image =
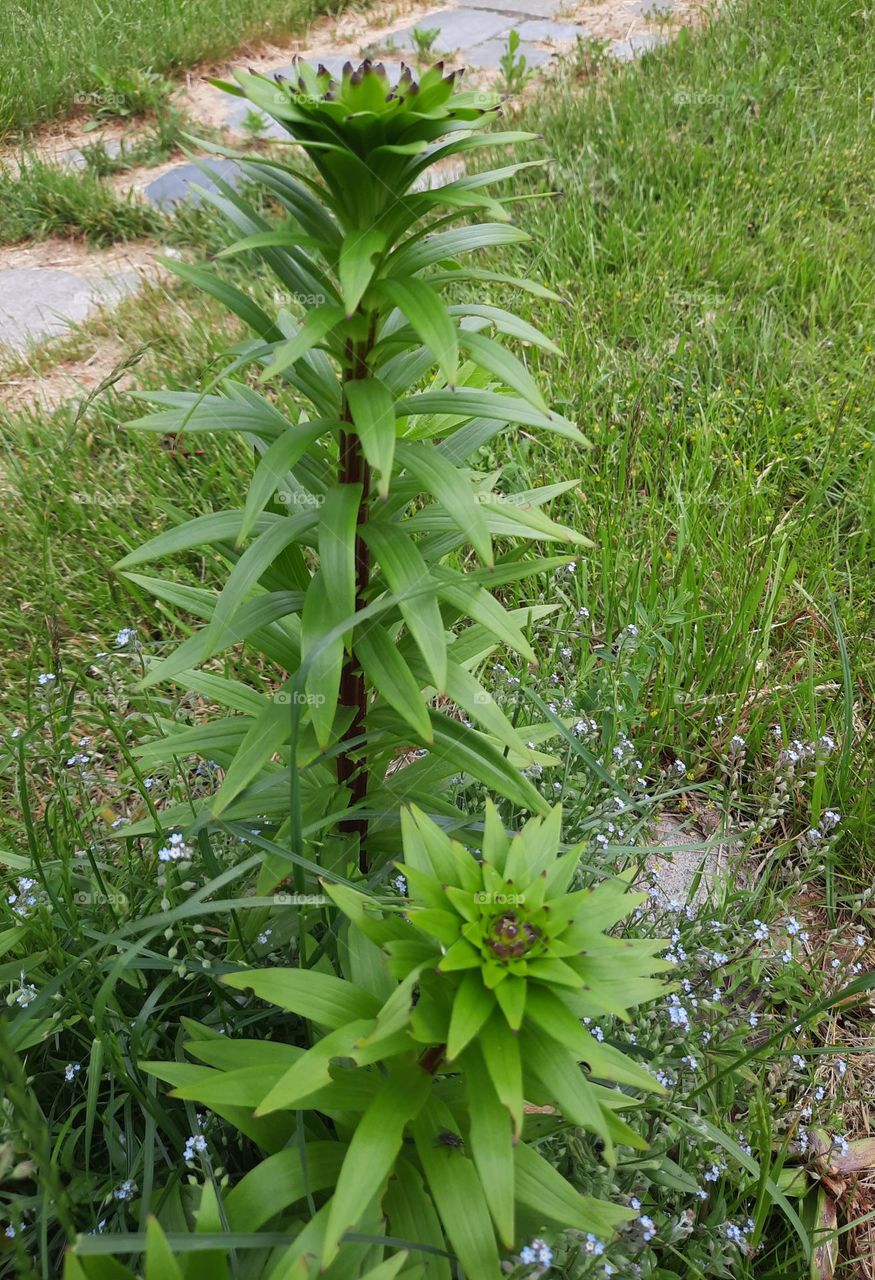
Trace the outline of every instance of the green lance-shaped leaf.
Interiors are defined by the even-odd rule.
[[[455,994],[446,1049],[447,1059],[453,1061],[479,1033],[494,1010],[493,994],[485,989],[479,968],[465,974]]]
[[[185,1280],[228,1280],[228,1262],[227,1251],[221,1246],[215,1249],[198,1250],[191,1253],[186,1263]],[[215,1183],[207,1180],[201,1189],[201,1197],[196,1216],[195,1235],[205,1235],[220,1236],[223,1231],[223,1208],[220,1204]]]
[[[350,1056],[358,1040],[372,1025],[372,1021],[359,1019],[348,1022],[332,1031],[308,1050],[282,1074],[269,1080],[257,1103],[256,1116],[267,1116],[277,1111],[295,1108],[331,1081],[330,1068],[333,1060]]]
[[[422,591],[430,580],[430,571],[414,542],[396,525],[374,520],[365,525],[361,532],[372,551],[393,593],[399,597],[399,610],[425,661],[438,692],[445,690],[447,666],[445,627],[436,598]],[[409,592],[418,592],[405,601],[404,596]]]
[[[420,1170],[403,1158],[396,1160],[394,1175],[390,1182],[383,1204],[388,1218],[389,1234],[398,1239],[413,1241],[440,1252],[421,1254],[424,1280],[451,1280],[450,1259],[440,1254],[446,1247],[439,1219],[432,1200],[425,1188]]]
[[[657,1092],[663,1092],[651,1072],[609,1044],[598,1041],[581,1023],[557,993],[541,986],[534,985],[526,1007],[529,1015],[547,1034],[573,1052],[578,1061],[585,1062],[594,1076]]]
[[[147,1243],[145,1269],[145,1280],[183,1280],[183,1274],[174,1256],[169,1243],[157,1219],[151,1216],[147,1220],[146,1233]]]
[[[328,430],[334,430],[340,427],[339,421],[328,422],[320,419],[312,422],[304,421],[290,427],[273,442],[260,459],[251,482],[237,539],[238,546],[249,536],[256,521],[288,473],[315,442]]]
[[[354,229],[345,235],[340,252],[338,270],[342,295],[347,315],[352,317],[374,275],[377,260],[385,247],[385,235],[376,229]]]
[[[389,389],[377,378],[351,379],[344,384],[344,391],[355,431],[366,459],[378,474],[378,493],[384,498],[388,496],[392,467],[396,446],[396,423],[395,404]]]
[[[267,703],[259,716],[255,718],[241,743],[216,795],[213,799],[210,812],[214,818],[220,816],[249,784],[254,780],[288,738],[289,707],[279,702],[272,701]]]
[[[318,533],[318,545],[323,581],[328,587],[335,614],[335,626],[340,623],[356,610],[356,526],[362,494],[362,486],[357,484],[340,484],[332,487],[326,492],[320,513]]]
[[[520,1050],[526,1069],[556,1103],[568,1120],[599,1135],[605,1143],[605,1156],[609,1163],[614,1164],[613,1146],[604,1113],[593,1095],[591,1086],[572,1056],[562,1050],[562,1046],[539,1030],[528,1024],[521,1036]]]
[[[277,346],[272,359],[260,375],[260,381],[266,381],[284,372],[315,346],[337,325],[346,318],[343,308],[330,304],[322,304],[310,310],[294,336]]]
[[[375,1191],[390,1175],[401,1148],[406,1126],[418,1116],[430,1095],[433,1085],[432,1078],[411,1059],[396,1065],[380,1092],[368,1108],[357,1125],[339,1176],[336,1190],[331,1202],[322,1254],[322,1267],[328,1266],[337,1255],[342,1235],[356,1225],[372,1200]]]
[[[466,535],[483,563],[488,566],[495,564],[490,534],[482,511],[467,479],[449,462],[434,450],[420,444],[398,443],[397,450],[399,462],[409,471],[429,494],[442,505],[453,521]]]
[[[215,298],[241,319],[255,332],[266,341],[273,342],[280,340],[282,335],[274,320],[245,293],[208,269],[174,260],[158,259],[175,274],[187,282],[194,285]]]
[[[516,1200],[519,1205],[548,1221],[584,1232],[592,1232],[604,1240],[612,1238],[617,1227],[635,1217],[632,1210],[580,1194],[558,1171],[555,1167],[532,1147],[522,1142],[515,1145],[513,1149]]]
[[[334,976],[312,970],[290,969],[252,970],[224,975],[222,981],[233,989],[244,991],[250,988],[259,998],[323,1026],[338,1028],[351,1020],[375,1018],[380,1008],[380,1001],[366,991]]]
[[[521,362],[501,344],[480,333],[463,329],[459,336],[460,344],[481,368],[488,370],[542,413],[547,414],[549,410],[538,385]]]
[[[256,1164],[226,1195],[225,1205],[231,1230],[257,1231],[270,1219],[305,1197],[308,1192],[318,1192],[334,1187],[346,1152],[345,1144],[335,1141],[316,1141],[306,1143],[303,1150],[295,1145]]]
[[[389,279],[381,284],[381,290],[394,306],[400,310],[420,339],[431,352],[450,384],[454,384],[458,372],[459,338],[456,326],[436,291],[428,284],[412,276],[408,280]]]
[[[320,569],[313,576],[302,614],[302,659],[314,653],[306,674],[306,693],[311,721],[320,747],[325,749],[330,743],[337,710],[344,653],[344,641],[341,636],[326,643],[326,638],[337,625],[337,611],[330,595],[330,584]]]
[[[503,1016],[496,1011],[479,1042],[487,1071],[497,1095],[510,1114],[515,1136],[521,1134],[523,1122],[523,1094],[522,1071],[518,1037],[511,1032]]]
[[[446,1145],[442,1140],[445,1134],[458,1133],[451,1111],[433,1098],[422,1111],[413,1126],[417,1154],[446,1233],[466,1274],[478,1280],[499,1280],[500,1262],[492,1223],[481,1180],[474,1165],[461,1148],[455,1145]]]
[[[243,518],[243,511],[237,510],[211,513],[189,520],[151,539],[119,561],[115,567],[121,569],[199,546],[232,541],[238,537]],[[266,532],[285,518],[281,514],[265,513],[256,519],[252,530],[259,535]]]
[[[514,1170],[512,1158],[512,1125],[510,1115],[498,1097],[478,1048],[475,1044],[466,1051],[463,1062],[469,1117],[469,1134],[471,1151],[498,1234],[505,1247],[510,1248],[514,1240]]]
[[[235,614],[271,567],[289,546],[300,542],[316,523],[317,513],[312,511],[300,515],[281,517],[261,534],[242,554],[232,570],[222,591],[217,600],[205,639],[207,647],[213,646],[213,653],[236,641],[233,629]]]
[[[375,688],[400,715],[421,739],[428,743],[433,742],[433,733],[427,708],[423,699],[419,683],[387,632],[378,624],[366,624],[357,633],[355,639],[355,653],[367,677]]]

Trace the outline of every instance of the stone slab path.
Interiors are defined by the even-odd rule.
[[[402,60],[415,63],[415,30],[437,30],[432,56],[443,56],[450,65],[465,65],[469,83],[494,83],[512,29],[520,35],[519,53],[531,68],[542,67],[574,46],[579,38],[605,41],[609,55],[627,61],[666,38],[668,21],[691,21],[695,0],[603,0],[599,4],[579,5],[569,0],[450,0],[443,5],[419,6],[400,19],[397,10],[371,10],[366,16],[350,14],[316,23],[307,44],[264,50],[260,55],[241,57],[240,63],[266,73],[289,73],[291,57],[298,54],[339,74],[344,63],[367,55],[382,58],[391,74]],[[112,304],[138,287],[143,265],[132,271],[117,257],[79,252],[73,261],[59,267],[53,259],[63,255],[63,241],[23,249],[0,250],[0,352],[25,352],[35,344],[47,342],[87,319],[95,310]],[[113,186],[170,212],[182,202],[200,203],[199,189],[212,185],[209,178],[191,162],[174,162],[155,169],[122,174],[112,180]],[[224,130],[234,138],[242,133],[250,107],[210,86],[202,76],[190,83],[177,99],[194,121]],[[86,163],[81,147],[97,135],[61,135],[57,144],[39,152],[60,165],[79,169]],[[205,162],[222,180],[234,182],[238,171],[232,161],[210,159]],[[101,138],[109,154],[118,154],[122,142],[116,127]],[[263,137],[287,136],[277,124],[264,118]],[[14,168],[14,156],[0,162]]]

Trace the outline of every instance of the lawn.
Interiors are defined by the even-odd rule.
[[[545,1131],[538,1149],[585,1191],[644,1202],[649,1227],[608,1255],[617,1275],[788,1278],[810,1274],[805,1242],[830,1209],[799,1165],[864,1134],[871,1093],[872,800],[873,580],[873,174],[870,17],[854,3],[742,3],[631,66],[592,70],[584,50],[509,111],[537,135],[518,158],[549,157],[551,165],[514,176],[515,220],[532,244],[483,252],[477,265],[543,281],[562,302],[482,285],[484,297],[552,335],[563,354],[515,345],[550,403],[581,428],[589,447],[523,427],[481,445],[475,463],[509,493],[574,482],[551,499],[549,514],[592,540],[568,569],[500,589],[506,608],[541,605],[525,624],[538,664],[498,652],[483,678],[516,725],[545,718],[554,726],[562,761],[530,774],[544,796],[563,798],[566,840],[587,842],[586,884],[614,866],[636,869],[661,809],[735,836],[730,855],[736,875],[708,909],[634,920],[628,937],[670,936],[684,995],[603,1028],[612,1044],[646,1059],[670,1090],[635,1119],[653,1157],[627,1151],[613,1170],[584,1130]],[[154,874],[136,842],[118,854],[107,825],[211,794],[214,766],[137,765],[131,751],[157,728],[204,723],[216,685],[130,692],[131,669],[190,634],[195,621],[178,592],[159,603],[113,567],[121,556],[180,519],[243,504],[252,451],[234,436],[137,434],[120,428],[143,412],[129,388],[206,389],[244,327],[188,283],[166,279],[31,363],[43,372],[120,334],[129,357],[124,381],[77,408],[0,412],[0,481],[6,510],[0,568],[0,673],[7,691],[0,780],[6,797],[3,862],[39,882],[43,905],[23,923],[9,913],[2,970],[16,1021],[0,1039],[0,1063],[15,1107],[14,1138],[56,1173],[18,1198],[0,1174],[0,1193],[33,1262],[0,1258],[0,1275],[52,1275],[61,1238],[105,1221],[107,1233],[141,1230],[149,1205],[180,1231],[195,1174],[222,1191],[253,1166],[253,1144],[214,1116],[207,1133],[219,1165],[179,1159],[198,1118],[136,1065],[143,1059],[182,1062],[180,1021],[196,1039],[226,1031],[270,1038],[276,1012],[232,1003],[212,974],[254,958],[278,965],[304,950],[305,929],[260,905],[245,930],[230,892],[241,856],[277,849],[239,823],[200,835],[188,880]],[[137,64],[166,67],[219,51],[215,3],[209,24],[189,5],[141,37]],[[817,1274],[864,1277],[870,1246],[855,1223],[875,1205],[867,1169],[838,1196],[841,1263]],[[213,675],[234,675],[238,699],[281,678],[263,656],[237,648],[212,664]],[[18,125],[63,107],[77,87],[72,73],[35,82]],[[223,561],[208,550],[176,559],[176,579],[189,588],[221,585]],[[226,236],[202,210],[172,232],[176,243],[213,255]],[[593,1250],[551,1237],[558,1273],[572,1280],[598,1275]],[[228,258],[222,272],[274,311],[276,281]],[[452,794],[465,813],[479,813],[483,790],[467,781]],[[226,3],[224,49],[246,30],[238,6]],[[75,1065],[70,1119],[57,1078]],[[316,964],[329,948],[336,924],[316,937]],[[121,39],[113,53],[123,70],[132,56]],[[202,903],[221,886],[214,913]]]
[[[226,55],[248,40],[275,40],[300,32],[317,13],[330,11],[331,5],[309,0],[265,0],[255,7],[244,0],[113,0],[112,4],[102,0],[9,0],[4,7],[4,39],[0,57],[0,138],[38,125],[74,107],[130,92],[131,71],[171,71]]]

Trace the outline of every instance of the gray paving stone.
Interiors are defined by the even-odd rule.
[[[547,42],[573,41],[577,36],[585,35],[585,30],[581,25],[551,21],[547,19],[532,19],[515,24],[522,42],[530,41]]]
[[[225,120],[226,125],[233,130],[240,132],[244,131],[243,123],[249,113],[256,110],[251,104],[245,101],[237,100],[227,113]],[[263,125],[257,132],[257,136],[262,138],[287,139],[289,135],[283,126],[262,112],[256,112],[262,117]]]
[[[676,0],[633,0],[624,7],[624,12],[632,16],[643,16],[651,13],[657,15],[666,15],[672,12],[675,7]]]
[[[466,8],[485,9],[500,13],[526,17],[541,18],[548,18],[553,17],[568,8],[568,0],[466,0]],[[423,25],[430,25],[430,20],[426,20]]]
[[[647,32],[631,35],[626,39],[612,46],[608,55],[619,61],[624,62],[632,61],[637,56],[666,42],[667,37],[655,32]]]
[[[493,39],[479,44],[466,51],[466,62],[468,66],[475,67],[486,70],[498,68],[507,48],[507,39]],[[525,56],[529,67],[543,66],[554,56],[552,51],[527,43],[521,42],[516,55],[518,59],[521,54]]]
[[[440,32],[432,48],[439,53],[461,51],[473,61],[472,47],[487,41],[509,30],[515,24],[511,16],[485,9],[461,9],[444,10],[430,16],[419,23],[388,33],[386,38],[392,40],[397,46],[406,43],[412,47],[412,31],[416,25],[429,30],[437,28]]]
[[[700,904],[717,893],[721,878],[731,875],[735,878],[742,873],[737,860],[732,858],[734,842],[731,836],[707,838],[695,823],[685,822],[672,814],[663,814],[657,819],[655,843],[661,851],[649,853],[646,862],[648,870],[655,875],[656,892],[651,903],[653,909],[665,909],[671,902]],[[701,878],[694,891],[695,880],[700,874]]]
[[[0,271],[0,345],[22,352],[32,343],[62,334],[73,324],[82,321],[100,305],[116,303],[139,287],[140,277],[136,270],[120,271],[104,278],[80,276],[61,269],[25,268],[12,268]]]
[[[143,195],[159,208],[166,209],[186,200],[196,206],[203,202],[200,193],[193,189],[196,185],[208,190],[217,189],[217,185],[195,164],[184,164],[168,171],[145,187]],[[233,160],[211,158],[201,162],[225,182],[235,185],[240,181],[240,172]]]
[[[83,149],[73,148],[57,154],[56,163],[65,168],[83,169],[86,164],[86,157]],[[105,151],[111,157],[116,157],[122,152],[122,141],[118,139],[108,139],[103,144]],[[92,145],[98,145],[99,139]]]

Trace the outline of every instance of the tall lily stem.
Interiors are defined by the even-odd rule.
[[[347,745],[363,733],[367,704],[367,691],[363,672],[354,655],[349,652],[343,665],[340,687],[340,705],[354,710],[353,718],[343,736],[341,752],[338,757],[338,782],[350,788],[350,802],[354,807],[366,799],[368,787],[368,774],[365,766],[359,767]],[[339,460],[339,479],[342,484],[361,485],[361,498],[357,520],[357,531],[367,522],[371,474],[355,432],[343,430],[340,435]],[[369,376],[369,359],[374,337],[373,325],[366,341],[361,343],[347,342],[343,384]],[[366,607],[370,576],[370,553],[364,538],[357,532],[355,543],[356,611]],[[363,874],[369,869],[366,846],[368,827],[367,818],[355,817],[340,822],[341,830],[359,836],[359,868]],[[344,390],[341,421],[352,424],[352,417]]]

